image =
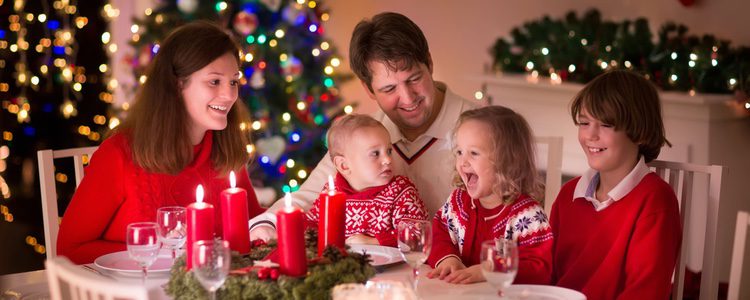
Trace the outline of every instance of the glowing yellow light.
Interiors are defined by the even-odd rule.
[[[154,11],[150,8],[147,8],[144,12],[144,13],[146,16],[150,16],[153,12]]]
[[[281,29],[277,29],[275,32],[275,36],[278,38],[283,38],[285,36],[285,32]]]
[[[253,130],[254,130],[258,131],[257,130],[261,129],[262,125],[260,121],[254,121],[251,126]]]
[[[14,104],[10,104],[12,105],[8,105],[7,109],[9,113],[16,114],[18,113],[20,109],[18,105]]]
[[[93,119],[94,123],[98,124],[99,125],[103,125],[106,121],[106,117],[105,117],[102,115],[95,115]]]
[[[288,57],[287,54],[283,53],[279,56],[279,58],[280,62],[284,62],[287,61]]]
[[[18,48],[19,47],[15,44],[11,44],[9,48],[11,52],[17,52]]]
[[[573,73],[576,69],[576,66],[574,64],[570,64],[568,68],[569,73]]]
[[[144,84],[147,80],[147,76],[145,75],[141,75],[139,78],[139,82],[142,84]]]
[[[247,124],[244,122],[240,122],[239,127],[241,131],[245,131],[247,128]]]
[[[675,52],[672,52],[670,56],[672,60],[676,60],[678,56],[679,55]]]
[[[155,18],[155,22],[158,24],[161,24],[163,21],[163,16],[162,14],[158,14]]]
[[[118,118],[114,117],[110,118],[108,126],[110,129],[114,129],[115,128],[120,124],[120,120]]]
[[[670,77],[670,81],[673,82],[677,81],[678,80],[678,76],[676,74],[672,74]]]
[[[122,110],[127,111],[129,108],[129,103],[127,102],[123,103],[121,106]]]
[[[90,128],[88,126],[80,125],[78,129],[78,133],[82,135],[89,135],[91,132]]]
[[[80,92],[82,88],[82,84],[78,82],[77,82],[73,84],[73,89],[76,91]]]
[[[61,109],[63,115],[66,119],[77,114],[77,110],[69,100],[67,100],[62,104]]]
[[[588,45],[587,44],[587,39],[581,39],[581,44],[584,46]]]
[[[34,245],[34,249],[37,253],[41,254],[45,254],[46,253],[46,249],[44,245],[39,245],[39,244],[35,246]]]
[[[534,67],[534,63],[530,61],[529,60],[526,64],[526,69],[529,70],[533,69]]]
[[[245,53],[244,60],[247,62],[251,62],[254,58],[254,57],[251,53],[247,53],[246,55]]]
[[[272,47],[276,47],[278,43],[276,39],[271,39],[273,40],[269,41],[269,46]]]
[[[288,113],[283,113],[282,115],[282,119],[287,122],[291,120],[291,115]]]
[[[112,53],[118,52],[117,51],[118,47],[115,43],[109,45],[108,50]]]
[[[35,46],[35,50],[39,53],[43,52],[44,51],[44,47],[40,44],[39,44]]]
[[[480,91],[476,91],[474,94],[474,98],[477,100],[481,100],[484,96],[482,92]]]
[[[72,5],[70,5],[65,8],[65,12],[72,15],[73,14],[75,14],[77,10],[77,7]]]
[[[299,4],[304,4],[305,0],[297,0],[295,1]]]
[[[104,44],[106,44],[110,42],[111,38],[111,34],[109,32],[105,32],[101,35],[101,39]]]
[[[13,136],[12,132],[6,131],[4,131],[3,134],[3,139],[7,141],[11,141],[13,140]]]
[[[9,85],[6,83],[0,83],[0,92],[7,92],[9,89]]]
[[[254,145],[250,144],[247,144],[246,147],[246,151],[248,154],[252,154],[255,150],[255,149]]]
[[[689,67],[692,68],[696,66],[696,62],[692,60],[688,62]]]
[[[297,109],[301,111],[306,109],[306,103],[301,101],[296,103],[298,104],[296,105]]]
[[[132,37],[132,41],[137,42],[140,40],[140,35],[138,34],[134,34]]]
[[[137,24],[133,24],[130,28],[131,33],[135,34],[136,33],[139,31],[139,26]]]
[[[36,238],[35,238],[31,236],[27,236],[25,240],[27,244],[32,245],[36,245],[37,243],[37,242]]]
[[[311,8],[315,8],[317,5],[318,4],[314,1],[310,1],[308,4],[308,7]]]
[[[47,18],[48,17],[44,14],[39,14],[37,17],[38,21],[41,22],[45,22]]]
[[[330,75],[333,73],[333,67],[329,66],[326,66],[324,69],[325,74]]]
[[[286,163],[287,168],[293,168],[295,165],[295,161],[292,159],[288,159]]]
[[[626,68],[631,68],[632,66],[631,62],[630,61],[626,61],[625,60],[624,65]]]
[[[304,170],[300,170],[297,174],[297,176],[301,179],[303,179],[307,177],[307,172]]]
[[[85,17],[79,17],[75,19],[76,27],[80,29],[81,29],[88,24],[88,19]]]
[[[34,19],[34,15],[30,13],[26,15],[26,19],[28,22],[32,22]]]
[[[223,11],[227,9],[228,8],[228,4],[226,2],[222,1],[217,4],[218,11]]]
[[[320,49],[316,48],[315,47],[312,51],[312,55],[316,57],[320,55]]]
[[[712,59],[711,63],[713,65],[711,66],[716,66],[718,65],[718,61],[716,59]]]
[[[320,48],[323,50],[328,50],[330,46],[328,42],[322,42]]]
[[[603,60],[600,64],[601,69],[606,69],[608,66],[607,62],[603,62]]]
[[[114,8],[111,4],[106,4],[103,8],[104,11],[106,16],[111,19],[116,17],[119,16],[119,9]]]
[[[39,78],[37,76],[33,76],[31,79],[31,83],[34,85],[38,85],[39,83]]]
[[[288,82],[292,82],[294,79],[295,78],[290,75],[286,75],[288,76],[285,76],[285,81]]]
[[[331,62],[330,62],[333,67],[337,67],[340,66],[340,62],[341,63],[339,59],[334,57],[334,58],[331,59]]]
[[[730,78],[729,80],[729,84],[730,86],[734,86],[737,82],[738,81],[734,78]]]
[[[295,180],[293,179],[289,181],[289,186],[292,187],[296,187],[298,184],[299,183]]]
[[[329,15],[328,13],[323,13],[321,16],[321,20],[324,21],[328,21],[330,16]]]
[[[98,141],[101,137],[99,133],[97,132],[92,132],[88,135],[88,139],[94,141]]]
[[[27,78],[25,73],[20,73],[17,78],[18,82],[22,84],[25,83]]]
[[[28,117],[28,111],[24,109],[22,110],[20,110],[17,116],[17,119],[19,123],[21,123],[25,121]]]
[[[67,64],[66,60],[62,58],[56,58],[54,61],[54,65],[59,68],[62,68],[66,66]]]
[[[66,68],[62,70],[62,74],[64,78],[66,81],[70,81],[72,78],[72,72],[70,68]]]
[[[10,150],[9,152],[9,147],[5,145],[1,146],[0,147],[0,160],[7,159],[9,156]]]
[[[353,106],[349,105],[346,105],[344,108],[344,112],[347,114],[351,114],[353,111]]]
[[[101,64],[99,67],[99,71],[102,73],[103,73],[107,72],[108,68],[109,67],[105,64]]]
[[[692,53],[688,56],[690,56],[690,60],[697,60],[698,58],[697,54],[693,53]]]
[[[55,177],[56,181],[63,183],[67,182],[67,175],[66,175],[62,173],[56,173]]]

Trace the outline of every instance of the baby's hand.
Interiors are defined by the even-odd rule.
[[[485,279],[481,271],[479,264],[473,266],[453,272],[447,276],[444,280],[450,283],[461,284],[466,284],[478,282],[485,281]]]
[[[464,264],[456,257],[450,257],[446,258],[437,265],[436,268],[429,272],[427,275],[428,278],[433,278],[437,277],[442,280],[448,275],[459,270],[466,268]]]
[[[379,243],[377,239],[373,237],[367,235],[361,234],[355,234],[350,236],[350,237],[346,239],[346,244],[352,245],[357,244],[369,244],[378,245]]]

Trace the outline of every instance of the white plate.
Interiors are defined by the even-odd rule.
[[[118,272],[131,275],[141,275],[141,269],[137,262],[129,257],[128,251],[121,251],[119,252],[110,253],[99,257],[94,261],[94,265],[104,270]],[[172,266],[173,262],[170,251],[161,250],[156,260],[148,269],[148,274],[164,273],[168,273]]]
[[[355,252],[366,253],[370,255],[372,261],[370,265],[377,266],[382,266],[400,262],[404,260],[398,248],[392,247],[388,247],[377,245],[351,245],[350,251]]]
[[[586,300],[585,295],[577,291],[570,289],[555,286],[543,285],[517,285],[515,284],[505,289],[504,294],[508,297],[513,299],[534,300]]]

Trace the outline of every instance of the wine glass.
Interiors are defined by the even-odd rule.
[[[217,240],[203,240],[194,242],[193,249],[193,272],[204,288],[208,291],[210,300],[216,300],[216,291],[224,282],[229,272],[231,260],[229,244],[227,241]]]
[[[481,262],[481,270],[487,282],[498,290],[498,295],[503,298],[503,290],[511,285],[517,273],[519,260],[518,255],[518,249],[514,241],[503,239],[496,239],[486,241],[482,243]]]
[[[186,208],[178,206],[170,206],[166,207],[162,207],[157,210],[157,220],[159,236],[164,247],[171,250],[172,257],[173,261],[176,257],[176,251],[186,242]]]
[[[136,261],[142,270],[142,281],[144,284],[147,277],[147,268],[152,265],[157,258],[160,246],[157,230],[157,224],[153,222],[139,222],[137,223],[132,223],[127,226],[126,240],[127,248],[130,258]]]
[[[414,289],[416,292],[418,280],[418,272],[419,266],[425,262],[427,258],[432,245],[432,233],[430,221],[404,218],[397,225],[397,230],[399,246],[402,255],[404,259],[412,268],[412,281]]]

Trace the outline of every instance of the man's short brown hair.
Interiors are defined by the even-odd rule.
[[[428,46],[425,36],[419,27],[406,16],[391,12],[386,12],[375,15],[371,20],[362,20],[356,26],[353,32],[349,48],[350,66],[359,79],[366,83],[372,93],[372,74],[368,64],[372,61],[383,62],[391,70],[407,70],[421,62],[431,70],[432,64]]]

